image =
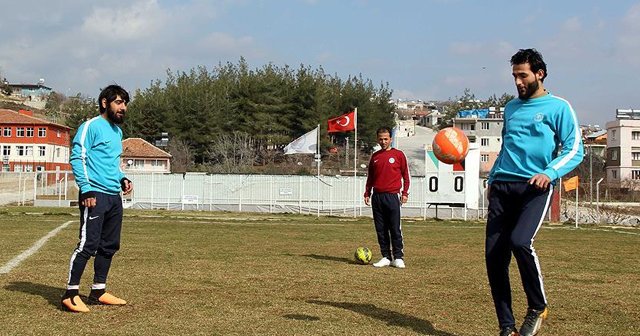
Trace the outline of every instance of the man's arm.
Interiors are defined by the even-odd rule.
[[[365,186],[364,199],[365,204],[369,206],[370,202],[371,191],[374,179],[373,174],[374,176],[373,161],[373,155],[372,155],[367,168],[368,170],[366,184]]]
[[[404,205],[408,200],[410,184],[410,174],[408,165],[408,161],[406,157],[402,151],[401,153],[404,163],[401,168],[401,171],[403,183],[401,201]]]
[[[580,128],[574,111],[571,106],[567,103],[562,109],[556,121],[556,137],[560,140],[562,148],[559,155],[547,165],[546,169],[542,173],[548,177],[552,181],[558,179],[571,171],[581,163],[584,155],[584,152]]]
[[[78,131],[75,136],[72,143],[72,148],[69,162],[77,185],[78,185],[80,194],[79,200],[83,206],[91,207],[95,206],[95,190],[92,188],[87,171],[87,157],[90,155],[92,147],[93,136],[90,125],[90,121],[87,121],[79,127]]]

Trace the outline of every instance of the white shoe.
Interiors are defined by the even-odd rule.
[[[390,265],[393,267],[400,268],[405,268],[405,264],[403,260],[404,259],[394,259],[391,263]]]
[[[377,262],[372,265],[375,267],[379,267],[377,268],[384,267],[391,265],[391,261],[388,258],[384,257]]]

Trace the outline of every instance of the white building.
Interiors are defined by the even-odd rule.
[[[606,126],[607,132],[607,155],[606,159],[607,183],[614,186],[630,186],[637,182],[640,187],[640,110],[636,109],[616,109],[616,120],[607,122]]]

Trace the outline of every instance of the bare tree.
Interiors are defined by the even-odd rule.
[[[224,173],[236,173],[249,171],[256,161],[257,155],[255,139],[247,133],[237,131],[232,133],[221,133],[217,135],[214,141],[210,146],[207,152],[211,162],[214,162],[214,170]]]
[[[171,164],[171,168],[172,172],[186,172],[193,164],[193,154],[191,150],[188,142],[182,139],[172,139],[167,146],[167,151],[172,155]]]

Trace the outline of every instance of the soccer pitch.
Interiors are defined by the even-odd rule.
[[[89,314],[74,314],[62,311],[59,304],[67,277],[69,257],[77,242],[78,218],[77,209],[52,209],[21,207],[0,207],[0,266],[9,271],[0,275],[0,335],[409,335],[497,335],[497,324],[488,287],[484,263],[484,222],[403,220],[407,269],[377,268],[353,262],[353,253],[358,246],[368,246],[374,253],[373,260],[380,259],[372,219],[241,213],[147,211],[125,210],[121,250],[114,258],[107,289],[130,303],[123,307],[90,306]],[[570,226],[545,225],[538,234],[535,245],[545,278],[545,289],[550,305],[550,317],[542,331],[546,335],[636,335],[640,333],[640,230],[597,227],[574,229]],[[520,323],[527,308],[516,265],[513,260],[511,274],[516,319]],[[56,228],[61,229],[16,264],[15,259]],[[94,268],[89,264],[82,279],[81,294],[87,295]]]

